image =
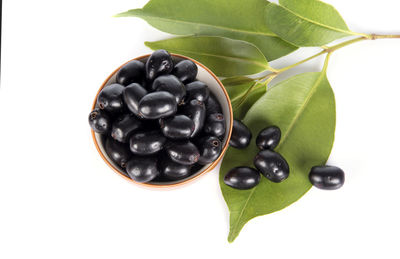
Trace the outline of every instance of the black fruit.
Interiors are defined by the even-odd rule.
[[[203,128],[205,120],[206,112],[204,103],[195,99],[193,100],[192,100],[187,104],[183,107],[183,113],[189,117],[194,123],[195,127],[190,137],[194,137],[198,135]]]
[[[94,109],[89,115],[89,123],[92,130],[98,133],[103,134],[107,134],[111,129],[111,121],[109,116],[103,111],[99,109]]]
[[[138,119],[134,114],[126,114],[119,116],[114,122],[112,127],[111,134],[112,138],[120,142],[124,143],[128,142],[129,139],[133,132],[139,129],[143,126],[143,122],[139,120]]]
[[[218,101],[215,96],[211,93],[205,104],[207,113],[207,116],[211,114],[218,113],[222,113],[222,109]]]
[[[225,133],[225,122],[223,114],[219,113],[209,114],[208,116],[205,123],[204,128],[204,132],[211,135],[219,137],[223,136]]]
[[[326,190],[334,190],[339,188],[343,186],[345,179],[344,171],[337,167],[333,166],[314,166],[311,170],[309,176],[309,178],[311,182],[315,187]]]
[[[133,153],[139,155],[148,155],[156,153],[163,149],[166,142],[166,138],[162,135],[160,131],[156,130],[152,130],[154,131],[146,132],[141,132],[133,134],[131,138],[130,139],[130,148]]]
[[[136,83],[132,83],[126,87],[125,88],[123,92],[123,99],[125,103],[129,110],[137,116],[139,115],[138,108],[139,103],[142,98],[147,94],[147,91],[140,85]]]
[[[173,75],[162,75],[164,76],[160,76],[155,79],[152,85],[152,90],[155,91],[165,91],[170,93],[175,96],[177,104],[181,104],[183,101],[183,99],[186,94],[186,89],[182,82],[176,77]]]
[[[178,62],[173,69],[172,74],[173,74],[181,81],[185,84],[189,83],[195,80],[195,79],[197,75],[198,69],[195,63],[190,60],[183,60],[179,62]]]
[[[220,140],[217,137],[213,136],[207,136],[202,138],[201,138],[197,141],[198,145],[197,146],[199,150],[200,153],[200,157],[198,161],[199,164],[204,165],[214,162],[219,156],[221,154],[222,148],[222,144]]]
[[[105,150],[109,157],[116,163],[122,167],[125,168],[127,163],[132,156],[132,154],[127,144],[121,143],[111,138],[107,138],[105,142]]]
[[[189,101],[193,99],[196,99],[202,102],[206,102],[209,97],[210,93],[210,91],[207,85],[204,83],[200,81],[195,81],[186,85],[186,97],[185,99]]]
[[[248,167],[236,167],[232,169],[225,175],[224,179],[224,183],[229,186],[236,189],[245,190],[250,189],[256,186],[259,182],[261,177],[258,171],[252,168]]]
[[[141,84],[143,81],[145,77],[145,64],[137,60],[133,60],[126,64],[117,72],[116,77],[116,82],[120,84],[126,86],[132,83],[137,83]]]
[[[279,128],[275,126],[271,126],[262,130],[258,135],[256,139],[256,144],[260,150],[268,149],[272,150],[273,149],[278,145],[281,137],[281,132]]]
[[[132,180],[139,182],[148,182],[152,180],[159,175],[159,171],[157,167],[157,157],[151,156],[147,157],[133,156],[128,162],[126,168],[127,173]]]
[[[289,174],[289,166],[285,159],[279,154],[273,151],[269,150],[263,150],[258,153],[254,159],[254,165],[265,177],[273,182],[279,183],[288,178]]]
[[[163,91],[158,91],[160,92],[155,92],[147,94],[140,100],[138,108],[139,112],[139,116],[148,119],[157,119],[170,116],[175,114],[177,110],[177,105],[175,97],[171,93]]]
[[[189,141],[184,141],[186,142],[179,142],[169,143],[168,147],[166,149],[167,153],[169,156],[174,162],[186,165],[191,165],[196,163],[199,159],[200,155],[199,151],[195,145]]]
[[[188,176],[191,172],[191,166],[177,163],[168,158],[164,158],[160,163],[159,169],[161,174],[170,180],[177,180],[182,179]]]
[[[175,115],[177,116],[160,119],[160,124],[162,133],[167,137],[171,139],[189,139],[195,128],[195,125],[193,121],[188,117],[184,115]]]
[[[169,53],[165,50],[157,50],[152,53],[152,54],[148,59],[146,63],[146,76],[147,80],[152,81],[157,77],[164,74],[168,74],[172,71],[173,67],[173,62],[171,57]]]
[[[235,148],[242,149],[247,147],[251,141],[252,135],[249,129],[241,122],[237,120],[233,120],[233,126],[232,133],[229,144],[233,147]]]
[[[112,84],[103,88],[99,94],[97,100],[97,105],[98,105],[100,109],[104,110],[109,113],[118,113],[122,111],[123,111],[124,105],[122,95],[123,89],[124,91],[124,86],[123,86],[119,84]]]

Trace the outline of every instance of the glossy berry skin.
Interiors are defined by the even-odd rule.
[[[233,126],[232,133],[229,144],[233,147],[236,148],[241,149],[246,148],[249,144],[251,140],[252,136],[252,134],[245,124],[237,120],[233,120]]]
[[[178,62],[173,69],[172,74],[176,76],[179,80],[185,84],[189,83],[195,80],[198,72],[198,70],[197,66],[193,61],[189,60],[183,60],[179,62]]]
[[[261,130],[256,139],[256,144],[258,148],[262,150],[267,149],[272,150],[279,144],[281,136],[281,132],[279,128],[275,126],[271,126]]]
[[[100,92],[97,99],[97,104],[99,108],[111,114],[119,113],[123,111],[124,105],[122,97],[122,93],[125,87],[119,84],[112,84],[103,88]]]
[[[165,91],[170,93],[175,96],[177,104],[181,104],[183,101],[183,99],[186,94],[186,89],[184,85],[178,78],[173,75],[164,75],[157,77],[154,81],[152,85],[152,90],[155,91]]]
[[[156,92],[150,93],[144,96],[140,101],[138,106],[139,116],[148,119],[157,119],[167,117],[175,114],[177,110],[177,105],[175,97],[171,93],[163,91]]]
[[[199,157],[198,163],[201,165],[205,165],[213,162],[218,158],[222,151],[222,144],[220,140],[217,137],[213,136],[207,136],[202,138],[201,138],[197,141],[198,145],[197,146],[199,150],[200,154],[200,159]]]
[[[211,93],[210,94],[210,95],[206,102],[205,103],[207,115],[208,117],[211,114],[218,113],[222,113],[222,109],[218,101],[215,96]]]
[[[111,138],[107,138],[105,142],[105,150],[107,154],[111,159],[112,160],[123,168],[125,168],[127,163],[130,159],[132,156],[132,154],[130,150],[128,145],[117,141]]]
[[[171,57],[169,53],[165,50],[157,50],[152,53],[152,54],[148,59],[145,66],[146,70],[146,77],[148,81],[152,81],[157,77],[161,75],[168,74],[172,71],[173,67],[173,62]]]
[[[247,190],[252,188],[256,186],[260,181],[260,173],[256,170],[252,168],[242,166],[244,167],[236,167],[232,169],[225,175],[224,179],[224,183],[229,186],[236,189],[243,190]]]
[[[202,102],[206,102],[209,97],[210,93],[210,91],[207,85],[204,83],[200,81],[195,81],[186,85],[186,100],[191,101],[189,100],[196,99]]]
[[[337,167],[333,166],[314,166],[311,170],[309,174],[309,177],[310,181],[315,187],[326,190],[335,190],[343,186],[345,180],[345,176],[344,171]]]
[[[139,103],[142,98],[147,94],[147,92],[141,85],[136,83],[129,84],[131,85],[126,86],[123,92],[123,100],[130,111],[137,116],[139,115],[138,108]]]
[[[160,131],[156,130],[152,130],[154,131],[149,131],[136,133],[131,136],[130,141],[130,149],[134,154],[141,155],[147,155],[154,154],[158,152],[163,149],[166,142],[166,138],[162,135]]]
[[[174,117],[170,117],[162,119],[160,119],[160,125],[162,133],[168,138],[173,139],[189,139],[195,128],[195,125],[193,121],[188,117],[184,115],[175,115]]]
[[[182,179],[188,176],[191,172],[191,166],[177,163],[168,158],[164,158],[160,163],[159,168],[161,175],[170,180],[177,180]]]
[[[93,131],[94,131],[100,134],[106,134],[111,130],[111,126],[112,126],[110,118],[107,114],[107,113],[99,109],[94,109],[89,115],[89,124]]]
[[[128,162],[126,167],[126,171],[130,178],[134,180],[135,181],[144,183],[152,180],[159,175],[159,171],[157,165],[158,160],[157,157],[153,156],[142,157],[138,156],[133,156]]]
[[[119,116],[114,122],[112,126],[111,135],[112,138],[118,141],[124,143],[128,143],[129,139],[133,132],[139,129],[143,126],[143,122],[138,119],[134,114],[126,114]]]
[[[117,72],[116,77],[116,82],[120,84],[126,86],[133,83],[137,83],[141,84],[143,81],[145,77],[145,64],[137,60],[133,60],[126,64]]]
[[[195,99],[193,100],[192,100],[187,104],[183,107],[183,113],[191,119],[194,123],[195,127],[190,137],[192,138],[198,135],[202,130],[204,125],[206,114],[205,106],[203,102],[202,102]]]
[[[171,160],[177,163],[185,165],[191,165],[196,163],[199,159],[200,155],[199,151],[195,145],[189,141],[185,141],[183,142],[172,142],[167,145],[166,150],[167,153]]]
[[[204,128],[204,132],[210,135],[217,136],[215,137],[220,137],[224,135],[225,133],[225,120],[223,114],[219,113],[209,114],[208,116],[205,123]]]
[[[285,159],[279,154],[273,151],[269,150],[263,150],[258,153],[254,159],[254,164],[257,169],[268,179],[273,182],[278,183],[288,178],[289,174],[289,166]]]

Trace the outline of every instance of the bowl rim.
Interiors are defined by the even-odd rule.
[[[229,96],[223,84],[213,72],[204,65],[197,61],[191,58],[178,54],[170,53],[171,56],[183,59],[187,59],[190,60],[207,71],[216,81],[223,92],[227,101],[230,120],[227,140],[225,144],[222,149],[221,153],[218,158],[202,171],[196,174],[195,176],[179,182],[171,184],[155,184],[143,183],[137,182],[133,180],[128,176],[121,173],[119,169],[114,167],[108,160],[105,156],[101,150],[96,138],[94,130],[91,130],[92,138],[96,148],[101,157],[108,166],[115,172],[126,180],[135,184],[146,187],[152,188],[164,189],[173,188],[184,185],[193,181],[197,179],[201,176],[209,172],[214,169],[223,157],[226,151],[229,146],[229,140],[231,136],[232,132],[233,122],[233,112],[232,107]],[[134,60],[139,60],[147,58],[152,54],[147,54],[132,59],[122,64],[109,75],[102,84],[97,92],[92,106],[92,110],[95,109],[97,98],[100,92],[106,85],[111,78],[125,65],[130,62]]]

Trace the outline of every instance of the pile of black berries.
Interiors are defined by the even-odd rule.
[[[116,82],[104,87],[98,95],[96,107],[89,115],[89,124],[94,131],[102,135],[105,151],[112,160],[121,167],[121,171],[137,182],[170,182],[187,178],[194,174],[203,166],[213,162],[218,158],[222,151],[222,141],[225,135],[226,123],[220,105],[205,83],[196,80],[197,74],[197,65],[190,60],[174,60],[166,50],[157,50],[147,59],[146,64],[138,60],[133,60],[122,67],[116,74]]]
[[[279,183],[288,178],[290,170],[287,161],[278,153],[273,151],[280,141],[281,136],[281,132],[279,128],[275,126],[270,126],[260,131],[256,139],[256,145],[260,150],[255,157],[253,162],[256,169],[244,166],[232,168],[224,177],[224,182],[229,186],[237,189],[246,190],[255,187],[260,181],[260,173],[272,182]],[[340,168],[332,166],[314,166],[309,173],[310,182],[315,186],[321,189],[333,190],[341,187],[344,182],[344,173]],[[234,120],[232,134],[230,141],[230,146],[241,149],[246,148],[250,143],[252,135],[248,127],[239,121]]]

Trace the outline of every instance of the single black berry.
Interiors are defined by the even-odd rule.
[[[139,115],[138,106],[140,101],[147,93],[147,91],[140,85],[136,83],[129,84],[131,85],[126,86],[123,92],[123,99],[125,103],[129,110],[137,116]]]
[[[162,119],[160,119],[160,124],[161,130],[164,135],[165,136],[171,139],[189,139],[195,128],[195,125],[193,121],[188,117],[184,115],[175,115],[175,116]]]
[[[246,125],[241,122],[237,120],[233,120],[233,127],[229,145],[235,148],[241,149],[246,148],[249,144],[251,140],[252,136],[252,134]]]
[[[209,114],[208,116],[205,123],[204,128],[204,132],[211,135],[219,137],[223,136],[225,133],[225,120],[223,114],[219,113]]]
[[[199,157],[198,163],[201,165],[205,165],[213,162],[218,158],[222,151],[222,144],[220,140],[216,137],[214,136],[205,136],[207,137],[203,137],[196,141],[200,154],[200,159]]]
[[[130,148],[133,153],[139,155],[148,155],[156,153],[163,149],[166,142],[166,140],[165,136],[161,134],[162,133],[158,130],[154,130],[152,131],[140,132],[133,134],[131,138],[130,139]]]
[[[267,149],[273,150],[279,143],[281,136],[281,132],[279,128],[275,126],[271,126],[261,130],[256,139],[256,144],[258,148],[262,150]]]
[[[280,154],[270,150],[263,150],[258,153],[254,159],[254,164],[257,169],[268,179],[273,182],[279,183],[288,178],[289,174],[289,166],[287,162]]]
[[[204,125],[206,113],[205,107],[204,103],[196,99],[195,99],[193,100],[192,100],[183,107],[183,113],[187,116],[193,121],[195,126],[194,130],[191,135],[192,138],[198,135],[202,130]]]
[[[119,84],[110,84],[112,85],[105,86],[100,92],[97,99],[97,104],[100,109],[105,111],[111,114],[119,113],[123,111],[124,105],[122,95],[123,89],[124,91],[124,86],[123,86]]]
[[[343,186],[345,180],[345,176],[344,171],[337,167],[333,166],[314,166],[311,170],[309,174],[309,178],[311,182],[315,187],[326,190],[334,190],[339,188]]]
[[[191,165],[186,165],[174,162],[169,158],[168,157],[161,160],[160,163],[159,168],[161,175],[170,180],[177,180],[182,179],[188,176],[191,172]]]
[[[189,100],[196,99],[202,102],[206,102],[209,97],[210,93],[210,91],[207,85],[204,83],[200,81],[195,81],[186,85],[186,100],[191,101]]]
[[[172,71],[173,67],[173,62],[171,57],[169,53],[165,50],[157,50],[152,53],[152,54],[148,59],[146,63],[146,77],[148,81],[152,81],[157,77],[164,74],[168,74]]]
[[[158,160],[156,156],[141,157],[139,156],[133,156],[127,163],[126,167],[126,171],[130,178],[138,182],[148,182],[152,180],[159,175],[159,171],[157,165]]]
[[[117,83],[126,86],[132,83],[137,83],[141,84],[145,78],[145,66],[143,62],[136,60],[132,60],[126,64],[118,71],[116,75],[116,79]]]
[[[206,102],[205,103],[206,108],[207,116],[211,114],[218,113],[222,113],[222,109],[219,102],[216,98],[211,92],[210,95]]]
[[[111,121],[109,116],[103,111],[99,109],[95,109],[89,114],[89,118],[88,118],[90,126],[92,129],[94,131],[101,134],[107,134],[111,129]]]
[[[173,142],[168,144],[166,148],[166,151],[169,156],[174,162],[186,165],[191,165],[197,163],[199,159],[200,155],[199,151],[195,145],[189,141],[184,141],[182,142]]]
[[[105,150],[107,154],[111,159],[113,161],[122,167],[125,168],[127,163],[132,156],[132,154],[130,150],[129,149],[129,145],[116,141],[115,140],[111,138],[107,138],[105,142]]]
[[[133,132],[139,129],[143,126],[143,122],[138,119],[134,114],[124,114],[120,116],[114,121],[114,122],[112,126],[111,135],[112,138],[120,142],[126,143],[129,139]]]
[[[163,91],[156,92],[150,93],[144,96],[140,101],[138,107],[139,112],[139,116],[148,119],[157,119],[170,116],[175,114],[177,110],[177,105],[175,97],[171,93]]]
[[[232,169],[225,175],[224,179],[224,183],[229,186],[236,189],[245,190],[250,189],[256,186],[259,182],[261,177],[260,178],[260,173],[256,170],[252,168],[242,166],[244,167],[236,167]]]
[[[178,62],[173,69],[172,74],[173,74],[181,81],[185,84],[189,83],[195,80],[197,75],[198,69],[196,64],[190,60],[183,60],[179,62]]]
[[[186,89],[184,85],[178,78],[173,75],[164,75],[157,77],[154,81],[152,85],[152,90],[155,91],[165,91],[170,93],[175,96],[177,104],[181,104],[183,101],[183,99],[186,94]]]

